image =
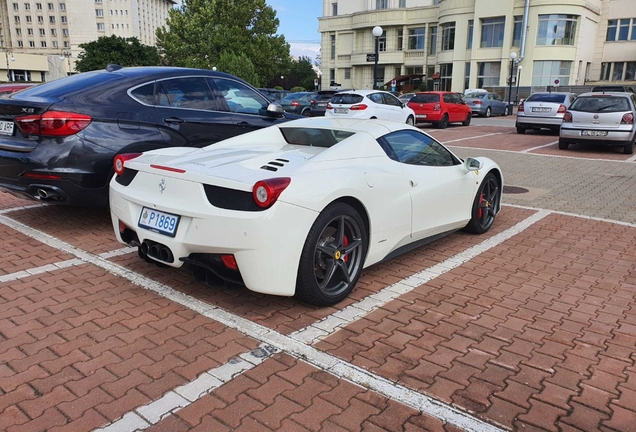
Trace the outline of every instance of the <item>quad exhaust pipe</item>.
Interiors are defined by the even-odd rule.
[[[161,261],[168,263],[174,263],[174,256],[171,250],[167,246],[150,240],[146,240],[141,243],[140,249],[143,255],[146,255]]]

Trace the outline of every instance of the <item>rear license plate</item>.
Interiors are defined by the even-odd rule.
[[[596,130],[588,131],[584,130],[580,132],[581,137],[582,136],[607,136],[608,132],[606,131],[594,131]]]
[[[14,129],[14,122],[12,121],[0,121],[0,134],[5,135],[13,135]]]
[[[550,112],[551,110],[551,108],[547,108],[533,107],[532,110],[532,112]]]
[[[319,106],[323,107],[327,105],[327,103],[318,103],[317,106]]]
[[[427,118],[427,115],[416,115],[417,118]]]
[[[335,108],[334,111],[336,113],[340,113],[344,114],[348,113],[348,109],[344,108]]]
[[[159,211],[144,207],[143,207],[139,218],[138,226],[147,229],[151,231],[171,237],[174,237],[180,220],[180,216]]]

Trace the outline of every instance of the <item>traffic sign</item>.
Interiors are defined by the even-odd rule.
[[[366,57],[366,61],[369,62],[375,62],[376,58],[375,60],[375,54],[367,54]]]
[[[554,81],[554,85],[557,86],[559,86],[560,82],[560,81],[559,79],[555,79]]]
[[[318,86],[318,81],[319,83],[318,79],[314,79],[314,85],[317,86]]]

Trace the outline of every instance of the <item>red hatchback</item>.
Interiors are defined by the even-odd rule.
[[[466,126],[470,125],[472,114],[472,110],[457,93],[438,91],[432,92],[419,92],[408,102],[408,106],[416,113],[416,123],[431,123],[442,129],[446,128],[449,123],[459,122]]]

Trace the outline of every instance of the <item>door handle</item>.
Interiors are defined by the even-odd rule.
[[[236,125],[242,128],[249,128],[253,126],[249,123],[245,121],[243,121],[239,123]]]
[[[418,184],[418,182],[414,180],[410,180],[410,183],[411,187],[416,187]]]
[[[168,118],[164,118],[164,122],[170,124],[180,124],[185,122],[186,121],[182,119],[177,117],[170,117]]]

